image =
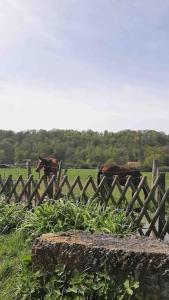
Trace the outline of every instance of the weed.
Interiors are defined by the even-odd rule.
[[[103,207],[95,202],[91,202],[87,204],[79,203],[78,204],[73,201],[67,201],[60,199],[53,203],[47,202],[38,207],[34,211],[30,211],[26,213],[24,222],[19,226],[20,230],[24,231],[29,238],[29,239],[33,239],[43,233],[54,232],[66,231],[71,229],[78,230],[83,230],[91,232],[98,232],[119,234],[123,234],[132,233],[135,229],[131,221],[130,217],[126,217],[125,212],[122,210],[117,211],[107,206],[103,211]]]

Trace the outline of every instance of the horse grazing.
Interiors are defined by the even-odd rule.
[[[43,168],[44,172],[44,175],[46,179],[50,179],[52,175],[57,175],[58,167],[59,163],[57,159],[53,158],[44,158],[40,156],[39,157],[39,161],[37,167],[35,171],[38,172]]]
[[[119,182],[121,186],[124,186],[127,180],[127,177],[130,176],[132,177],[132,182],[136,188],[137,188],[140,182],[141,178],[142,175],[140,171],[136,169],[132,169],[121,166],[115,165],[101,165],[99,168],[99,170],[97,176],[97,184],[99,185],[101,181],[101,177],[104,176],[106,177],[107,183],[109,187],[110,187],[113,181],[113,177],[116,175],[120,176],[119,177]],[[142,187],[144,194],[144,195],[146,198],[148,194],[146,189],[144,186]]]

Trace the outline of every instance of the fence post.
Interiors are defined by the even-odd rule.
[[[26,162],[27,172],[27,174],[28,180],[31,175],[31,159],[28,159]]]
[[[30,178],[31,174],[31,159],[27,159],[26,163],[27,169],[27,174],[28,180]],[[27,196],[29,205],[30,205],[30,201],[31,191],[31,182],[30,180],[27,190]]]
[[[152,187],[153,185],[153,184],[157,176],[158,172],[158,160],[156,159],[153,160],[152,173]]]
[[[6,190],[7,202],[10,203],[8,196],[9,196],[11,191],[12,185],[12,175],[9,175],[9,176],[6,182],[7,183],[6,188]]]
[[[59,167],[58,172],[57,183],[59,187],[61,177],[62,167],[63,162],[62,159],[59,163]]]
[[[61,191],[60,190],[60,186],[59,188],[61,178],[62,168],[63,161],[61,160],[59,163],[58,174],[56,179],[55,192],[54,198],[57,198]]]
[[[161,201],[163,197],[163,195],[165,192],[165,173],[160,173],[162,174],[159,174],[161,178],[161,180],[160,180],[158,189],[157,194],[158,206],[160,206]],[[161,208],[159,216],[158,227],[158,232],[159,236],[160,236],[164,226],[165,222],[165,202]]]

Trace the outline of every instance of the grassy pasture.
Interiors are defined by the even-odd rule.
[[[2,178],[2,179],[6,179],[11,174],[14,180],[18,178],[21,174],[25,180],[26,179],[28,178],[28,173],[26,168],[14,167],[10,167],[12,168],[0,168],[0,174]],[[69,177],[71,182],[78,176],[80,176],[83,182],[84,181],[90,176],[90,175],[94,177],[92,178],[96,178],[97,173],[97,169],[68,169],[67,174]],[[35,172],[35,168],[32,168],[32,174],[36,180],[37,179],[43,175],[43,171],[39,172],[41,173],[39,174]]]
[[[80,176],[82,182],[84,182],[89,178],[87,177],[92,176],[96,181],[97,171],[99,170],[95,169],[68,169],[67,174],[70,182],[73,182],[77,176]],[[2,178],[2,179],[6,179],[9,175],[13,175],[12,176],[15,181],[19,176],[20,175],[22,175],[24,179],[27,179],[28,177],[27,169],[25,168],[18,168],[12,167],[14,168],[0,168],[0,174]],[[144,176],[147,176],[148,183],[151,184],[152,177],[152,173],[150,172],[142,172],[143,177]],[[43,171],[40,172],[40,176],[38,173],[36,173],[34,168],[32,168],[32,175],[33,175],[35,179],[38,179],[42,174],[43,176]],[[169,186],[169,173],[166,173],[166,186]]]
[[[83,185],[84,185],[90,175],[91,175],[96,183],[97,171],[97,169],[68,169],[67,174],[69,183],[72,184],[78,175],[79,176],[80,176],[81,181]],[[14,181],[17,179],[19,175],[22,175],[25,180],[27,180],[28,176],[26,168],[9,168],[4,169],[0,169],[0,174],[3,179],[5,179],[10,175],[12,175]],[[147,176],[147,180],[150,187],[151,187],[152,177],[152,173],[150,172],[145,172],[147,173],[142,173],[143,176]],[[86,191],[86,195],[88,198],[92,196],[94,192],[92,187],[90,184],[88,188]],[[43,175],[43,171],[41,171],[40,175],[34,171],[36,170],[32,168],[32,173],[34,177],[34,179],[38,180],[39,176]],[[119,199],[120,195],[120,194],[117,187],[116,187],[113,193],[115,199]],[[80,190],[78,186],[79,185],[77,185],[73,192],[74,192],[74,195],[78,197],[80,194]],[[130,202],[132,194],[130,189],[129,191],[128,189],[126,196],[126,197],[129,203]],[[169,173],[166,173],[166,188],[169,187]],[[62,191],[66,196],[68,189],[65,184]],[[44,188],[44,187],[42,182],[41,188],[41,192],[43,192]],[[144,198],[143,192],[140,193],[141,197]]]

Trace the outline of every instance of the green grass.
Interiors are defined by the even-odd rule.
[[[63,287],[66,274],[60,269],[56,270],[49,280],[44,279],[44,275],[38,272],[34,273],[32,269],[30,256],[31,252],[31,246],[35,237],[43,233],[65,231],[70,229],[79,230],[79,229],[92,232],[99,232],[114,233],[122,235],[131,234],[136,230],[131,224],[131,219],[128,217],[126,218],[124,211],[113,211],[111,207],[104,209],[96,202],[89,203],[85,205],[82,203],[77,204],[73,201],[64,201],[61,199],[56,202],[47,202],[38,207],[33,211],[24,211],[21,218],[16,217],[20,214],[21,205],[13,204],[12,206],[2,201],[1,205],[0,216],[1,221],[0,225],[1,232],[9,234],[0,234],[0,300],[43,299],[49,300],[54,299],[88,299],[79,294],[82,292],[80,285],[84,288],[83,293],[96,293],[98,299],[124,299],[122,298],[103,298],[102,295],[108,292],[117,291],[120,296],[122,292],[131,292],[135,289],[133,281],[130,289],[129,285],[129,280],[125,281],[126,287],[117,285],[104,274],[100,274],[90,276],[83,274],[74,274],[69,283],[69,287],[66,291],[67,295],[65,298],[55,297],[58,293],[62,294]],[[45,288],[46,298],[39,298],[41,288]],[[97,277],[98,281],[94,283],[94,290],[93,288],[93,279]],[[76,298],[76,288],[80,298]],[[8,231],[3,230],[5,225],[8,229]],[[62,285],[59,284],[63,281]]]
[[[96,169],[68,169],[67,174],[70,181],[71,182],[73,182],[77,176],[80,176],[82,182],[85,182],[89,176],[91,176],[96,180],[98,170]],[[13,179],[17,180],[16,179],[20,176],[18,175],[22,175],[24,179],[27,179],[28,178],[27,169],[25,168],[18,168],[13,167],[9,168],[4,168],[6,169],[0,168],[0,174],[2,178],[3,179],[7,179],[9,175],[12,175]],[[151,184],[152,178],[152,173],[150,172],[142,172],[142,174],[143,176],[147,176],[148,183]],[[39,176],[39,174],[35,172],[35,168],[32,168],[32,174],[36,180],[37,178],[38,180]],[[166,185],[169,186],[169,173],[166,173]],[[40,174],[40,176],[43,175],[43,171],[41,171]]]
[[[98,170],[96,169],[68,169],[67,173],[68,179],[71,184],[73,183],[77,176],[80,176],[82,183],[85,183],[90,175],[91,176],[92,176],[96,183],[96,179]],[[7,179],[9,175],[13,175],[12,176],[15,181],[19,176],[20,175],[22,175],[24,179],[27,179],[28,177],[27,170],[23,168],[10,168],[8,169],[0,169],[0,174],[2,179]],[[147,180],[149,185],[151,185],[152,179],[152,173],[150,172],[146,172],[142,173],[143,176],[147,176]],[[35,172],[35,169],[32,169],[32,174],[34,177],[34,179],[39,179],[39,174]],[[169,173],[166,173],[166,186],[168,186],[169,188]],[[41,171],[40,176],[43,175],[43,171]],[[65,170],[63,170],[62,175],[64,171]]]
[[[25,242],[25,238],[22,232],[21,231],[19,232],[15,232],[8,235],[0,235],[0,292],[0,300],[11,300],[15,299],[18,287],[21,283],[20,281],[21,279],[20,275],[22,272],[22,262],[24,258],[25,257],[31,254],[31,248]]]
[[[66,201],[60,199],[53,203],[47,202],[40,206],[36,208],[34,212],[27,212],[24,223],[19,227],[26,233],[29,238],[33,238],[43,233],[53,232],[57,232],[70,230],[80,230],[87,231],[93,233],[100,232],[104,233],[121,234],[130,234],[135,231],[135,227],[130,217],[126,217],[124,210],[119,210],[118,212],[110,207],[103,208],[96,200],[86,204],[80,203],[76,204],[75,202],[70,200]]]
[[[135,295],[135,290],[139,288],[139,283],[134,280],[132,276],[129,276],[122,280],[117,282],[116,278],[109,277],[106,271],[94,273],[80,272],[73,269],[70,271],[66,270],[66,266],[58,264],[55,270],[51,273],[45,273],[44,271],[40,270],[33,272],[31,258],[31,246],[26,243],[24,237],[21,232],[15,232],[6,236],[0,236],[0,258],[1,262],[0,267],[0,300],[62,300],[60,299],[69,300],[85,300],[89,299],[108,300],[120,300],[131,299],[131,295]]]
[[[67,174],[70,185],[74,182],[77,177],[79,175],[83,186],[88,179],[89,176],[92,176],[96,184],[97,171],[99,170],[95,169],[68,169]],[[2,178],[6,178],[10,175],[12,175],[14,180],[16,180],[21,173],[26,180],[27,178],[27,170],[23,168],[10,168],[8,169],[0,169],[0,173],[2,177]],[[152,175],[151,171],[146,173],[142,173],[143,176],[147,176],[147,181],[149,185],[150,189],[151,188],[152,180]],[[89,199],[94,193],[93,189],[91,185],[89,185],[86,191],[86,195]],[[79,197],[81,191],[78,185],[77,185],[73,191],[75,197]],[[116,201],[118,201],[120,194],[117,187],[114,190],[113,195]],[[132,195],[132,193],[130,189],[129,189],[126,194],[126,198],[128,202],[130,202]],[[66,185],[65,185],[62,190],[62,195],[67,195],[67,194],[69,190]],[[169,173],[166,173],[166,188],[168,188],[169,186]],[[35,173],[35,169],[32,169],[32,173],[35,179],[39,179],[39,174]],[[39,191],[41,195],[42,194],[45,188],[44,183],[42,183]],[[19,194],[22,189],[22,187],[21,183],[17,186],[17,191]],[[142,199],[144,199],[144,195],[141,191],[140,195]],[[41,171],[41,176],[43,173],[43,171]]]
[[[2,178],[3,179],[7,179],[9,175],[12,175],[13,179],[17,179],[21,174],[25,180],[26,179],[28,178],[27,168],[18,168],[12,167],[10,168],[0,168],[0,174]],[[98,169],[68,169],[67,174],[71,180],[72,181],[79,175],[84,182],[90,175],[94,177],[96,180],[97,170]],[[36,180],[37,179],[39,178],[39,174],[35,172],[35,168],[32,168],[32,174]],[[43,171],[40,171],[40,176],[43,175]]]

